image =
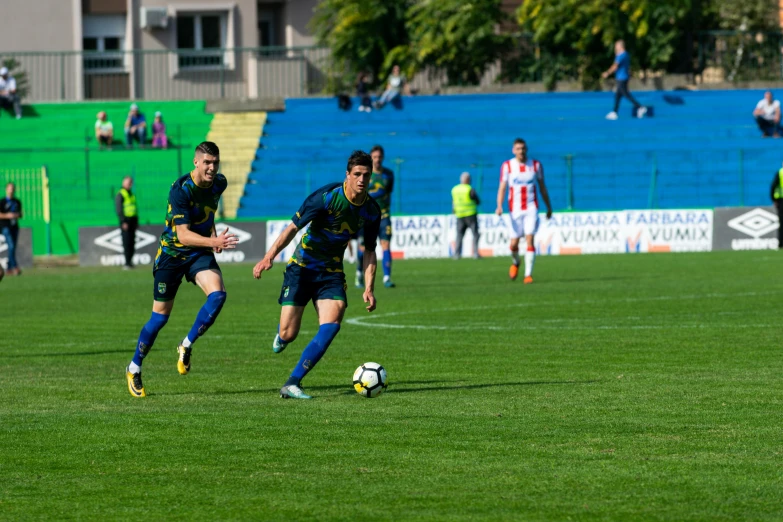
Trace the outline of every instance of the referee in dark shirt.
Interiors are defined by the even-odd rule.
[[[0,200],[0,231],[5,238],[8,251],[8,275],[20,275],[21,271],[18,267],[16,257],[16,248],[18,239],[19,229],[18,221],[22,216],[22,204],[15,196],[15,185],[9,182],[6,186],[6,197]]]

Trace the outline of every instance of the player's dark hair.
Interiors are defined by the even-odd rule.
[[[363,166],[372,169],[373,165],[371,156],[367,153],[360,150],[355,150],[349,157],[346,170],[349,172],[356,166]]]
[[[373,146],[370,152],[370,154],[371,154],[375,152],[380,152],[381,154],[385,156],[385,152],[382,146],[380,145],[377,145]]]
[[[526,141],[524,139],[520,138],[516,138],[514,141],[513,145],[515,146],[518,144],[526,145]]]
[[[208,154],[217,157],[219,156],[219,149],[217,145],[213,142],[208,141],[204,141],[199,144],[195,149],[196,153]]]

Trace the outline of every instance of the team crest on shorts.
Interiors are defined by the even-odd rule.
[[[159,282],[158,285],[158,292],[161,294],[165,294],[166,292],[166,283],[162,282]]]
[[[285,287],[284,292],[284,298],[287,298],[289,294],[289,287]]]

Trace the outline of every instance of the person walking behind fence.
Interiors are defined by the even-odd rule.
[[[783,249],[783,227],[780,222],[783,217],[783,168],[780,168],[776,173],[773,179],[771,187],[771,198],[776,208],[779,220],[778,234],[779,248]]]
[[[474,244],[473,257],[479,259],[479,253],[478,207],[480,200],[475,190],[471,185],[471,175],[467,172],[463,172],[460,177],[460,183],[452,188],[451,192],[453,203],[453,211],[457,220],[457,228],[456,245],[454,255],[454,259],[460,259],[462,254],[462,243],[464,235],[468,228],[472,231]]]
[[[637,117],[642,118],[647,112],[647,108],[641,105],[630,93],[628,89],[628,84],[630,77],[630,55],[625,49],[625,44],[623,40],[618,40],[615,44],[615,60],[611,67],[601,75],[603,78],[607,78],[614,73],[616,82],[614,109],[605,118],[609,120],[617,120],[619,107],[621,98],[626,97],[633,104],[636,111]]]
[[[116,212],[120,222],[125,261],[124,270],[128,270],[133,268],[133,258],[135,251],[135,236],[138,225],[138,217],[136,200],[136,196],[132,193],[133,179],[131,176],[126,176],[122,182],[122,187],[117,194],[115,201]]]
[[[15,197],[15,185],[9,182],[6,186],[6,197],[0,200],[0,231],[4,237],[6,242],[8,253],[8,275],[21,275],[16,258],[16,250],[19,232],[19,227],[18,220],[22,218],[22,205],[20,200]]]
[[[9,74],[9,71],[5,66],[0,69],[0,109],[11,108],[13,109],[17,120],[22,118],[22,109],[20,99],[17,93],[17,84],[15,78]]]

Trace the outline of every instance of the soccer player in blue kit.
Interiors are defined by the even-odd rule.
[[[304,350],[298,363],[279,393],[284,398],[307,399],[313,398],[302,390],[301,381],[323,356],[338,333],[347,306],[346,283],[343,264],[344,253],[352,235],[363,228],[366,251],[364,258],[364,288],[363,299],[370,313],[375,309],[374,285],[377,261],[375,249],[381,220],[381,210],[375,200],[367,193],[373,165],[371,156],[362,151],[355,151],[349,156],[344,182],[325,185],[308,196],[287,227],[276,240],[263,259],[254,266],[253,275],[258,280],[263,272],[272,268],[273,260],[294,238],[298,231],[309,225],[297,246],[285,270],[283,285],[278,302],[282,306],[278,333],[273,342],[273,351],[280,354],[299,334],[304,308],[312,301],[318,316],[319,330]]]
[[[141,330],[133,358],[126,370],[126,378],[130,395],[138,398],[147,396],[141,377],[141,368],[144,357],[148,354],[159,332],[166,324],[173,308],[174,300],[183,277],[188,281],[199,286],[207,296],[206,302],[200,310],[190,331],[178,347],[179,358],[176,365],[181,376],[190,372],[192,344],[213,324],[221,310],[226,299],[226,292],[221,272],[213,254],[236,247],[237,237],[226,229],[219,235],[215,234],[214,221],[220,198],[227,186],[226,177],[219,173],[219,150],[216,144],[204,141],[195,148],[194,170],[178,179],[172,185],[169,193],[165,229],[161,236],[153,270],[154,279],[152,316]]]

